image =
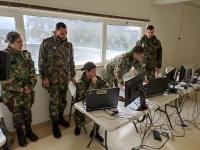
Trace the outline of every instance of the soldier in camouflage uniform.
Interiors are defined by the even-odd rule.
[[[17,132],[18,140],[20,146],[26,146],[27,144],[26,138],[22,127],[25,125],[26,133],[27,138],[28,138],[33,141],[37,141],[38,137],[32,132],[31,125],[32,119],[31,108],[34,102],[34,94],[35,96],[34,90],[33,90],[37,81],[36,75],[35,72],[34,64],[32,60],[31,55],[27,50],[22,50],[23,42],[21,37],[19,33],[15,32],[9,32],[7,35],[6,42],[9,42],[8,47],[4,50],[10,54],[10,64],[11,62],[10,79],[8,80],[3,82],[2,86],[3,92],[3,102],[13,114],[13,120],[14,126]]]
[[[75,72],[74,55],[73,50],[72,43],[68,42],[67,37],[66,39],[67,32],[67,28],[65,24],[61,22],[60,22],[56,24],[56,28],[53,36],[50,37],[43,40],[40,47],[39,56],[39,71],[41,76],[42,82],[43,87],[47,89],[49,94],[51,98],[49,106],[49,109],[50,117],[52,121],[52,128],[53,134],[55,138],[60,138],[61,136],[61,132],[59,126],[59,124],[65,127],[69,127],[69,122],[65,121],[63,116],[65,107],[67,103],[66,96],[68,85],[69,80],[72,80],[73,83],[75,83],[74,76],[75,76]]]
[[[105,64],[104,69],[103,76],[102,76],[105,81],[107,81],[110,87],[113,87],[113,82],[117,88],[118,87],[118,83],[121,88],[122,86],[123,88],[124,84],[123,76],[130,71],[130,69],[139,63],[143,57],[144,53],[144,51],[142,47],[140,46],[135,46],[131,51],[124,54],[118,56],[110,60]]]
[[[142,63],[141,61],[141,65],[142,64],[145,66],[144,69],[145,70],[147,71],[147,76],[148,80],[154,78],[155,78],[155,73],[159,74],[160,73],[160,69],[162,65],[162,48],[161,43],[156,37],[154,34],[154,27],[151,25],[150,24],[147,28],[146,33],[136,44],[136,45],[141,46],[144,48],[145,52],[145,56]]]
[[[91,89],[95,89],[108,88],[107,82],[106,82],[100,78],[102,77],[96,75],[96,66],[95,64],[91,62],[87,62],[81,70],[85,72],[82,73],[82,75],[78,81],[77,85],[76,94],[75,102],[77,102],[84,101],[86,98],[87,90]],[[84,122],[85,122],[85,118],[84,114],[83,114],[77,110],[75,110],[74,118],[75,120],[75,135],[79,135],[81,130],[81,128]],[[104,140],[98,133],[99,128],[98,126],[97,131],[95,137],[101,142],[105,141]],[[90,135],[92,137],[94,133],[94,131],[92,131]]]

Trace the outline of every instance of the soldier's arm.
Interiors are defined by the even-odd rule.
[[[107,82],[101,78],[101,87],[104,88],[109,88],[109,87]]]
[[[157,68],[161,68],[162,64],[162,47],[160,41],[159,42],[157,50],[157,58],[156,62],[157,60],[156,66]]]
[[[30,72],[29,76],[29,80],[30,84],[29,88],[32,89],[34,88],[37,82],[37,78],[35,70],[34,63],[31,57],[31,53],[30,55],[30,65],[29,72]]]
[[[17,73],[15,72],[14,72],[10,74],[10,79],[6,81],[3,81],[2,84],[2,90],[5,91],[17,92],[21,92],[22,88],[22,82],[18,81],[16,78]]]
[[[115,65],[114,72],[114,74],[117,79],[122,86],[124,83],[123,77],[125,68],[126,68],[125,61],[125,60],[122,56]]]
[[[77,102],[84,101],[86,97],[87,92],[87,88],[84,83],[80,82],[78,82],[76,86],[76,95],[75,102]]]
[[[96,84],[92,87],[95,89],[97,89],[100,88],[98,89],[105,88],[109,88],[108,83],[99,76],[96,76],[97,78]]]
[[[137,73],[139,73],[143,71],[144,69],[145,71],[145,65],[144,60],[140,60],[142,61],[136,61],[133,66],[134,66],[134,67],[137,71]]]
[[[75,69],[74,55],[74,52],[72,43],[70,43],[71,47],[70,60],[70,74],[71,78],[74,78],[76,74]]]
[[[44,39],[40,46],[39,52],[38,65],[39,73],[42,80],[46,78],[46,59],[45,46],[45,42]]]
[[[142,40],[138,40],[136,43],[136,46],[142,46],[141,41]]]

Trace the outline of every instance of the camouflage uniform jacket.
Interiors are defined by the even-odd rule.
[[[147,36],[145,35],[135,44],[138,46],[142,46],[144,48],[145,52],[145,56],[142,62],[143,63],[145,64],[145,69],[146,71],[155,72],[155,68],[158,67],[156,68],[161,68],[162,64],[162,48],[161,43],[156,37],[156,36],[151,37],[153,38],[147,38]]]
[[[30,87],[28,88],[33,89],[37,81],[37,78],[35,72],[34,64],[32,60],[31,55],[27,50],[19,51],[16,50],[8,46],[5,51],[9,52],[10,56],[11,69],[10,72],[10,79],[6,81],[3,82],[2,87],[3,91],[9,93],[9,92],[14,93],[20,93],[20,90],[25,87]],[[4,96],[4,100],[8,100],[5,96],[9,94],[5,94]],[[4,103],[8,103],[6,102],[4,101]]]
[[[86,98],[87,90],[91,89],[95,89],[108,88],[107,82],[103,80],[100,76],[97,76],[96,75],[97,79],[95,86],[92,82],[92,80],[88,80],[84,71],[83,73],[79,80],[78,81],[76,91],[76,95],[75,102],[77,102],[84,101]]]
[[[44,39],[40,47],[39,58],[39,71],[42,79],[46,78],[47,77],[50,81],[50,83],[60,84],[64,84],[69,81],[69,76],[73,78],[75,76],[75,72],[74,55],[72,43],[68,42],[68,40],[67,39],[63,40],[61,40],[54,36],[53,36],[46,39]]]
[[[106,66],[105,64],[105,69],[108,75],[113,76],[118,80],[120,84],[124,84],[124,82],[123,77],[125,73],[129,72],[132,67],[138,63],[140,63],[136,60],[134,60],[133,56],[133,52],[128,52],[126,53],[121,55],[114,58],[107,62]]]

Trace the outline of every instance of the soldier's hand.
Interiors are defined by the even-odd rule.
[[[161,68],[155,68],[155,70],[156,74],[160,74],[161,72]]]
[[[29,87],[25,87],[24,89],[24,93],[27,94],[28,94],[32,91]]]
[[[97,77],[95,75],[92,79],[92,82],[95,86],[97,79]]]
[[[149,80],[145,79],[143,83],[143,85],[150,83],[149,82]]]
[[[137,74],[137,70],[133,67],[132,66],[131,71],[133,76],[135,76]]]
[[[121,85],[120,88],[121,91],[125,91],[125,85]]]
[[[42,86],[46,88],[50,87],[49,86],[49,82],[48,78],[45,78],[42,82]]]

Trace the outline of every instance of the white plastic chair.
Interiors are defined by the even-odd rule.
[[[169,67],[166,67],[165,72],[168,73],[176,67],[171,66],[167,66]]]
[[[69,117],[69,121],[68,119],[69,125],[71,121],[72,109],[74,105],[75,98],[76,94],[76,88],[72,82],[70,80],[68,87],[68,89],[71,95],[71,103]]]

